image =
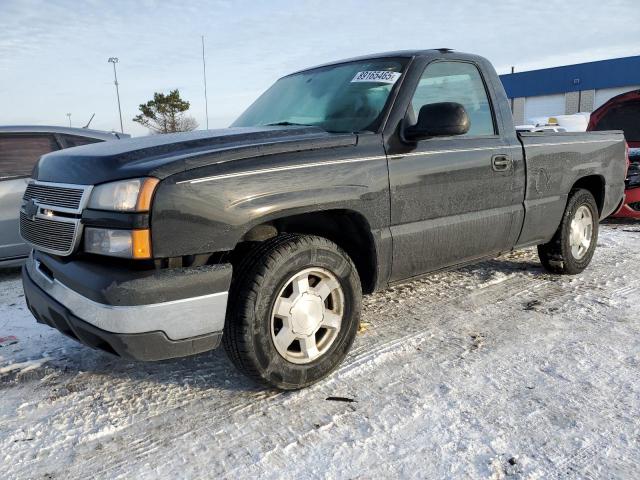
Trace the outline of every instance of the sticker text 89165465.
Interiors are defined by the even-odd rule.
[[[402,74],[398,72],[386,71],[361,71],[356,74],[351,81],[351,83],[364,82],[383,83],[390,84],[394,84]]]

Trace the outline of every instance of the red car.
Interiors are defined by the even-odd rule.
[[[612,216],[640,219],[640,90],[635,90],[614,97],[594,111],[591,115],[589,124],[587,128],[588,131],[603,130],[623,130],[625,138],[629,147],[629,164],[626,182],[625,198],[622,205]]]

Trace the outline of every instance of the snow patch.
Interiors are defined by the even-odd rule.
[[[5,374],[17,370],[21,373],[29,372],[36,369],[40,367],[50,360],[50,357],[43,357],[39,359],[10,364],[0,368],[0,374]]]
[[[640,399],[640,314],[638,310],[640,237],[619,224],[601,226],[599,247],[590,266],[581,276],[552,276],[540,268],[533,248],[453,271],[440,273],[364,297],[361,331],[344,363],[324,381],[305,390],[285,393],[261,389],[236,372],[221,350],[189,358],[156,363],[129,362],[80,345],[34,320],[25,306],[18,274],[0,275],[0,324],[2,336],[15,335],[21,342],[2,349],[2,371],[18,372],[51,363],[35,374],[15,375],[15,381],[0,383],[0,459],[3,479],[49,478],[93,479],[246,478],[556,478],[570,474],[578,478],[636,478],[640,455],[637,437]],[[358,402],[326,401],[328,397],[354,398]]]
[[[506,281],[514,276],[514,274],[506,274],[501,272],[497,272],[492,275],[493,278],[477,286],[478,289],[482,289],[486,288],[502,283]]]

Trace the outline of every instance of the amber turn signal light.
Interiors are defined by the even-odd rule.
[[[151,246],[150,229],[144,229],[142,230],[132,230],[132,251],[134,259],[151,259]]]
[[[141,212],[145,212],[150,210],[151,202],[156,188],[160,180],[152,177],[149,177],[144,179],[142,186],[140,188],[136,205],[136,211]]]

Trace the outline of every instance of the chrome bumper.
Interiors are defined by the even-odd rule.
[[[24,266],[31,280],[51,298],[68,309],[76,317],[91,325],[104,331],[120,334],[134,334],[161,331],[171,340],[181,340],[222,331],[224,327],[228,293],[227,291],[159,303],[125,306],[117,306],[98,303],[69,288],[58,280],[47,275],[38,261],[31,255]]]

